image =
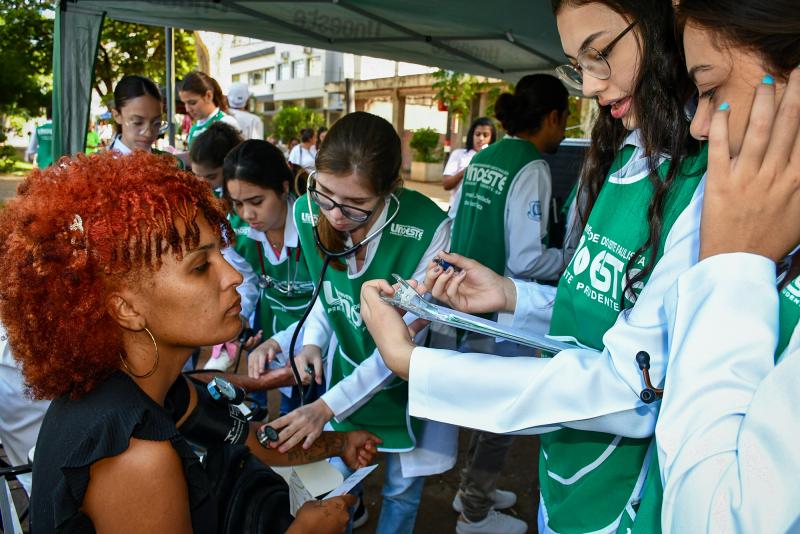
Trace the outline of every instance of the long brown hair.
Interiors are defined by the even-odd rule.
[[[648,237],[641,247],[635,251],[626,266],[626,289],[622,292],[621,303],[625,308],[627,295],[635,300],[635,294],[626,290],[646,278],[653,270],[660,245],[666,197],[677,176],[683,160],[691,150],[699,150],[699,143],[693,143],[689,134],[689,121],[683,107],[693,92],[675,36],[673,10],[669,1],[661,0],[552,0],[553,12],[557,15],[561,9],[595,3],[604,4],[630,22],[637,21],[634,31],[640,48],[640,64],[632,96],[639,129],[649,161],[649,176],[654,192],[647,211],[648,224]],[[601,107],[591,134],[591,143],[581,171],[577,200],[581,228],[585,225],[623,141],[628,133],[621,121],[612,118],[609,107]],[[659,158],[663,153],[670,158],[668,171],[662,180],[657,173]],[[642,270],[632,275],[633,266],[648,251],[652,255]]]
[[[316,157],[316,170],[338,176],[347,176],[355,174],[370,184],[371,189],[376,196],[385,197],[402,186],[402,180],[399,173],[401,164],[401,142],[391,123],[380,117],[366,112],[355,112],[344,116],[331,127]],[[320,239],[326,248],[335,251],[344,249],[345,235],[333,228],[323,215],[318,224]],[[332,262],[331,266],[338,270],[344,270],[345,266],[340,262]]]
[[[227,99],[217,81],[206,73],[199,71],[193,71],[185,76],[181,83],[180,91],[190,92],[200,95],[205,95],[207,91],[212,91],[213,100],[214,104],[227,114],[229,108]]]

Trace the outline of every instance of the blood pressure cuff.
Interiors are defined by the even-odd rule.
[[[171,414],[174,421],[179,421],[187,412],[190,400],[190,387],[194,387],[197,394],[197,404],[178,428],[182,435],[188,440],[207,448],[221,443],[240,444],[245,444],[249,431],[249,425],[246,419],[238,407],[223,401],[217,401],[212,398],[204,383],[190,379],[179,377],[169,390],[165,399],[165,409]]]

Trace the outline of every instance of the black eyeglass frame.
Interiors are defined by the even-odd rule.
[[[310,197],[322,210],[329,211],[338,207],[344,216],[348,219],[354,222],[362,223],[366,221],[371,217],[375,210],[376,209],[368,210],[336,202],[334,199],[322,193],[314,186],[310,185],[307,190]],[[353,210],[364,214],[364,218],[358,218],[349,214],[347,210]],[[319,201],[318,196],[329,202],[329,205],[325,205]]]
[[[636,26],[639,20],[634,20],[601,50],[591,47],[586,47],[579,51],[576,62],[581,69],[571,64],[563,64],[555,68],[557,75],[567,84],[576,89],[581,90],[583,85],[583,70],[593,77],[601,80],[605,80],[611,77],[611,68],[608,58],[614,47],[628,32]],[[602,73],[592,72],[583,65],[581,61],[581,56],[585,54],[590,50],[596,52],[599,58],[605,65],[606,73]]]

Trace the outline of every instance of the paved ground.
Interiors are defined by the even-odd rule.
[[[4,200],[13,196],[16,194],[16,189],[18,185],[23,179],[20,177],[9,175],[0,175],[0,200]]]

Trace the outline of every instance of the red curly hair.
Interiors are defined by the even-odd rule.
[[[18,196],[10,200],[0,214],[0,316],[8,332],[10,345],[34,397],[51,398],[67,394],[75,398],[92,390],[119,368],[123,331],[106,311],[105,298],[120,283],[136,281],[144,270],[154,272],[160,268],[162,255],[173,254],[180,260],[184,251],[199,245],[198,217],[204,217],[222,241],[233,235],[223,210],[206,183],[176,168],[173,158],[141,152],[125,156],[110,152],[62,160],[43,171],[34,171],[18,188]]]

